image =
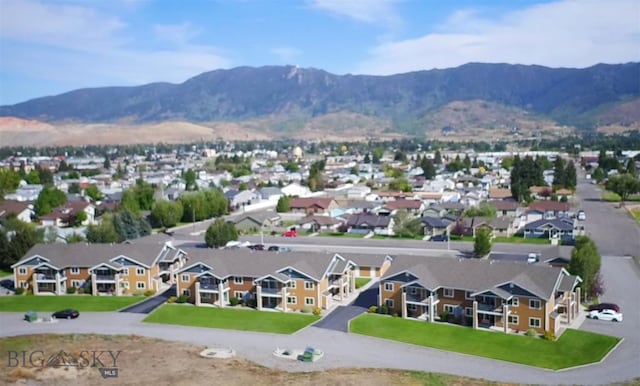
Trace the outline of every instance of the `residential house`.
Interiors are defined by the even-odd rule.
[[[488,198],[491,200],[503,200],[512,198],[512,194],[510,189],[508,189],[497,187],[492,187],[489,189]]]
[[[273,201],[277,202],[283,195],[282,191],[277,187],[264,187],[258,191],[262,200],[266,200]]]
[[[389,308],[390,313],[406,318],[429,321],[442,320],[478,328],[496,329],[507,333],[532,329],[541,334],[548,331],[558,335],[561,327],[573,321],[580,314],[580,277],[571,275],[563,269],[544,265],[471,259],[431,258],[427,260],[416,256],[396,256],[390,269],[380,280],[378,304]]]
[[[435,217],[426,217],[424,216],[420,218],[423,229],[423,234],[430,238],[435,236],[447,234],[450,230],[452,225],[444,222],[441,218]]]
[[[27,184],[22,181],[19,186],[14,193],[6,194],[4,197],[5,200],[26,201],[36,201],[39,195],[43,188],[43,185],[37,184],[32,184],[34,185]]]
[[[528,208],[531,210],[535,210],[543,213],[543,217],[547,219],[552,218],[567,217],[570,209],[570,205],[566,202],[552,201],[534,201],[530,203]]]
[[[233,218],[231,222],[235,225],[238,230],[245,232],[254,232],[263,230],[265,227],[268,229],[279,225],[281,221],[280,215],[274,212],[264,211],[253,212]]]
[[[548,219],[541,219],[524,225],[524,238],[537,238],[560,239],[566,239],[564,238],[573,239],[574,237],[574,220],[567,218],[552,218]]]
[[[158,291],[168,287],[175,280],[175,273],[186,261],[186,253],[168,244],[86,244],[82,243],[68,244],[37,244],[28,251],[25,256],[12,266],[16,287],[28,289],[35,295],[42,293],[65,294],[68,287],[74,287],[95,295],[103,294],[124,295],[147,290]]]
[[[190,265],[183,268],[178,272],[177,292],[188,297],[196,306],[205,305],[224,307],[230,304],[231,297],[256,306],[257,310],[270,309],[282,311],[297,311],[307,308],[319,307],[323,309],[329,309],[334,302],[349,299],[355,292],[355,264],[337,254],[310,254],[306,252],[275,253],[265,252],[250,252],[244,249],[232,250],[211,250],[191,248],[186,250],[190,260]],[[264,258],[256,256],[264,253]]]
[[[514,201],[500,200],[495,201],[489,201],[488,203],[496,209],[496,214],[499,216],[503,216],[508,217],[515,218],[520,216],[523,209],[520,206],[518,202]]]
[[[540,252],[539,256],[539,260],[554,267],[566,268],[571,260],[574,247],[570,246],[557,245],[546,249]]]
[[[356,233],[365,234],[370,232],[381,235],[392,236],[394,233],[393,229],[394,225],[394,219],[390,216],[382,216],[366,213],[361,213],[359,214],[353,214],[348,217],[346,225],[348,233]]]
[[[225,192],[224,193],[225,198],[227,199],[230,210],[237,210],[253,203],[259,200],[259,195],[249,190],[240,191],[238,190],[232,189]]]
[[[425,208],[424,204],[421,200],[405,199],[399,199],[401,200],[390,201],[386,202],[381,208],[377,210],[377,214],[385,216],[394,215],[400,210],[406,210],[410,215],[419,216]]]
[[[282,188],[281,187],[282,194],[285,195],[293,197],[304,197],[310,195],[311,193],[310,189],[297,183],[292,183]]]
[[[69,201],[59,207],[54,208],[51,213],[39,217],[40,225],[45,226],[52,226],[61,227],[73,225],[73,223],[77,217],[79,212],[84,212],[87,218],[80,225],[85,225],[92,224],[95,220],[96,209],[94,205],[86,201],[80,200],[82,201]]]
[[[342,223],[344,222],[340,220],[329,216],[315,215],[309,215],[299,220],[298,224],[301,229],[307,230],[314,233],[319,232],[336,232]]]
[[[329,215],[332,210],[338,208],[338,204],[334,199],[330,198],[310,197],[305,198],[291,198],[289,202],[291,212],[295,213],[316,214]]]
[[[369,278],[375,279],[384,275],[392,264],[393,260],[392,256],[385,254],[370,254],[340,253],[340,255],[346,259],[355,263],[354,273],[356,277]]]
[[[33,215],[35,214],[34,209],[33,203],[26,201],[6,200],[0,203],[0,219],[4,219],[10,216],[14,216],[18,219],[24,222],[30,223]]]
[[[462,214],[467,207],[462,203],[460,202],[454,202],[448,201],[450,202],[444,202],[439,205],[448,213],[453,214],[459,216]]]

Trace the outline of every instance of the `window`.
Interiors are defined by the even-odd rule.
[[[532,309],[539,309],[541,308],[541,304],[540,300],[536,299],[530,299],[529,302],[529,308]]]
[[[387,291],[393,291],[394,289],[394,283],[389,282],[385,282],[384,285],[384,290]]]
[[[519,305],[519,298],[517,297],[513,297],[510,302],[510,305],[513,307],[518,307]]]
[[[417,288],[415,287],[410,287],[410,294],[414,294],[414,296],[417,292]]]
[[[295,289],[296,287],[296,281],[291,281],[287,283],[287,287],[290,288]]]
[[[27,268],[25,267],[19,267],[18,272],[21,275],[26,275],[27,273]]]
[[[204,292],[200,294],[202,300],[207,300],[211,299],[212,295],[212,293],[208,292]],[[188,291],[187,289],[186,291]]]
[[[136,271],[136,275],[138,276],[142,276],[146,273],[145,272],[144,268],[137,268]]]
[[[417,306],[414,304],[408,304],[408,310],[412,311],[416,311],[417,310]]]
[[[20,281],[19,283],[19,287],[22,288],[26,288],[28,287],[28,283],[25,281]]]
[[[122,268],[122,271],[123,275],[128,276],[129,274],[129,269],[127,268]]]
[[[122,281],[121,283],[120,281],[121,288],[129,289],[129,282],[127,281]]]
[[[314,287],[314,283],[310,281],[305,281],[305,289],[313,289]]]
[[[465,310],[465,315],[468,317],[472,317],[473,315],[473,308],[471,307],[466,307]]]
[[[312,297],[305,297],[305,305],[314,305],[315,303],[315,299]]]
[[[70,272],[71,270],[71,274],[75,274],[76,275],[80,273],[80,268],[78,267],[71,267]]]
[[[240,300],[244,299],[244,292],[242,291],[234,291],[234,297],[239,300]]]
[[[529,317],[529,327],[532,328],[540,328],[541,324],[541,322],[540,318],[535,318],[531,317],[530,319]]]
[[[443,306],[443,310],[448,313],[454,313],[456,306],[448,304],[444,304]]]
[[[82,285],[81,281],[77,280],[72,280],[71,282],[71,286],[75,288],[80,288]]]
[[[385,305],[390,308],[394,308],[394,300],[392,299],[385,299]]]
[[[287,304],[293,304],[293,305],[297,304],[297,297],[293,296],[289,297],[287,297]],[[311,298],[306,298],[309,299],[313,299]]]
[[[234,276],[234,284],[236,284],[240,285],[244,284],[244,280],[243,277],[236,276],[235,278]]]
[[[473,291],[465,291],[465,299],[472,300],[476,298],[473,296],[472,295]]]
[[[139,289],[145,289],[145,282],[137,282],[136,284],[136,288]]]
[[[450,288],[444,288],[443,291],[443,296],[446,297],[453,298],[454,296],[454,290]]]
[[[519,323],[519,317],[516,315],[509,315],[508,318],[508,323],[511,325],[518,325]]]
[[[186,283],[190,281],[190,275],[186,274],[183,274],[181,277],[182,282],[185,282]]]
[[[190,295],[190,289],[184,289],[182,292],[182,294],[189,297]]]

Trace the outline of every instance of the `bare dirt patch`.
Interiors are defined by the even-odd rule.
[[[33,335],[0,339],[0,350],[3,354],[9,350],[32,352],[37,349],[47,353],[63,351],[73,357],[86,350],[121,351],[117,361],[118,379],[103,379],[96,367],[8,367],[4,357],[0,362],[0,384],[15,385],[93,385],[97,384],[124,385],[207,385],[223,383],[227,385],[276,385],[368,385],[372,386],[436,384],[441,385],[505,385],[479,380],[441,374],[405,371],[351,368],[318,372],[292,373],[266,368],[240,358],[226,359],[201,358],[198,353],[205,347],[132,336],[72,335]]]

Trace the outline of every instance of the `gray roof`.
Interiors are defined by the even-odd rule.
[[[418,277],[418,283],[432,290],[441,287],[473,291],[483,291],[491,289],[503,284],[511,282],[545,299],[549,299],[553,295],[557,281],[559,275],[567,275],[561,268],[539,265],[501,261],[492,261],[481,259],[460,259],[440,257],[396,256],[390,269],[385,275],[384,279],[405,271],[409,271]]]
[[[292,268],[315,279],[320,280],[334,257],[336,253],[318,253],[300,252],[276,253],[265,251],[254,251],[247,249],[227,249],[181,248],[186,252],[190,263],[182,269],[184,270],[200,262],[212,268],[211,272],[219,277],[236,276],[252,277],[256,278],[268,275],[274,275],[279,271],[287,267]]]
[[[342,253],[338,254],[347,260],[353,261],[356,265],[366,267],[381,267],[386,259],[391,257],[389,255],[383,254],[362,254]]]
[[[560,230],[567,231],[573,231],[573,224],[563,219],[543,219],[535,221],[525,224],[525,230],[534,230],[538,228],[542,227],[546,225],[550,225],[555,228]]]
[[[565,261],[570,261],[572,257],[572,253],[574,248],[573,246],[564,246],[556,245],[558,246],[553,246],[546,249],[540,252],[540,259],[543,261],[548,261],[553,259],[560,258]]]
[[[70,244],[55,243],[51,244],[37,244],[28,251],[25,255],[16,265],[37,255],[41,256],[49,260],[50,264],[58,268],[73,267],[92,267],[101,263],[107,263],[112,259],[121,255],[128,257],[147,266],[151,266],[162,250],[163,244],[142,243],[132,244],[127,243],[123,244],[94,244],[78,243]]]

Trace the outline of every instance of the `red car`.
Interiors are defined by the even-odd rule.
[[[290,230],[283,232],[282,236],[283,235],[285,237],[297,237],[297,231],[295,230]]]

